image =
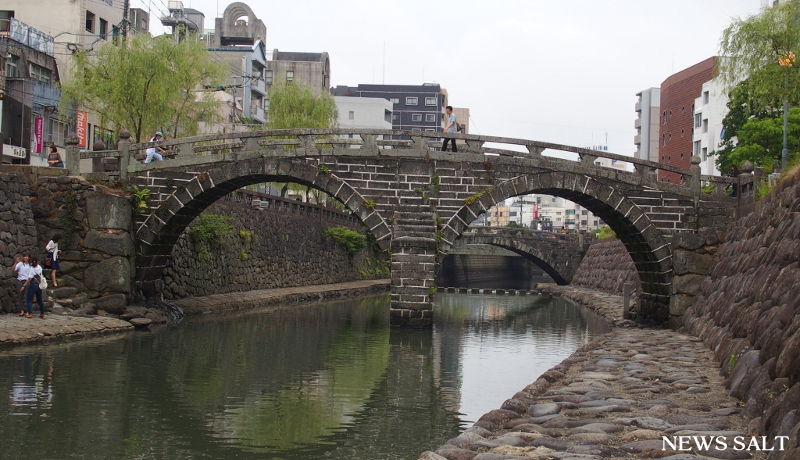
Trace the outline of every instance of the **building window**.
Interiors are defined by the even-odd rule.
[[[147,20],[142,18],[141,25],[142,30],[147,31],[148,29],[147,24]]]
[[[581,220],[580,223],[581,221],[580,225],[583,226],[587,226],[587,221],[585,220]]]
[[[86,12],[85,19],[85,30],[91,33],[94,33],[95,19],[95,15],[91,12],[87,10]]]
[[[412,128],[412,131],[422,131],[422,129],[420,128]]]
[[[703,161],[707,160],[708,149],[706,148],[702,148],[702,159]]]
[[[585,216],[588,215],[588,211],[586,210],[582,210],[581,213],[581,215]]]
[[[99,22],[99,32],[100,38],[104,39],[104,41],[107,37],[108,29],[108,22],[100,17]]]
[[[685,130],[683,129],[681,129],[681,137],[684,137],[685,133]]]
[[[264,73],[265,83],[268,85],[272,85],[273,81],[273,71],[271,70],[266,70]]]
[[[294,72],[292,71],[287,71],[286,76],[286,81],[288,82],[292,82],[294,79]]]
[[[400,103],[400,99],[395,97],[393,98],[389,98],[389,101],[394,104],[398,104]]]
[[[392,114],[392,120],[395,121],[399,121],[400,119],[400,115],[398,114]]]
[[[437,104],[437,98],[435,97],[426,97],[425,100],[425,105],[428,106],[436,106]]]
[[[425,131],[428,132],[435,132],[436,130],[432,128],[426,128]]]
[[[707,91],[703,93],[703,104],[705,105],[709,103],[710,96],[708,91]]]
[[[428,122],[435,122],[436,120],[436,114],[426,114],[425,117],[425,121]]]
[[[698,128],[702,126],[702,113],[699,113],[695,114],[695,127]]]
[[[680,154],[680,159],[683,160],[684,158],[684,154],[682,151]]]
[[[416,97],[406,97],[406,105],[409,106],[417,106],[418,104],[418,98]]]
[[[348,117],[350,117],[347,119],[351,120],[354,120],[354,111],[349,111]]]
[[[56,145],[64,145],[65,134],[67,130],[67,125],[57,120],[48,117],[46,122],[47,126],[47,141]]]
[[[701,132],[706,133],[708,132],[708,119],[704,119],[702,123],[703,131]]]
[[[35,80],[39,81],[43,83],[50,83],[50,71],[42,67],[35,64],[30,64],[30,77]]]
[[[10,78],[14,78],[18,77],[18,67],[19,57],[14,55],[9,55],[6,59],[6,77]]]
[[[418,122],[422,121],[422,114],[412,114],[412,122]]]

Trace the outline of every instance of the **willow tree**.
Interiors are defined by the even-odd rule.
[[[718,61],[718,76],[728,92],[741,82],[747,80],[750,101],[754,111],[762,111],[782,106],[785,98],[800,94],[800,63],[796,63],[796,55],[800,53],[800,0],[794,0],[771,7],[765,8],[758,14],[745,19],[737,18],[723,31],[719,51],[721,57]]]
[[[333,128],[337,126],[338,110],[333,96],[327,90],[317,94],[309,86],[297,81],[288,81],[284,78],[277,78],[268,93],[269,97],[268,125],[270,129],[298,129],[305,128],[314,129]],[[281,197],[285,196],[288,189],[301,190],[302,186],[294,184],[286,184],[281,191]],[[306,202],[310,202],[310,187],[305,187]],[[321,196],[316,196],[317,202],[321,200]]]
[[[138,142],[144,141],[156,130],[170,132],[175,136],[197,134],[198,122],[216,120],[220,103],[209,93],[198,91],[200,85],[218,85],[224,80],[226,69],[225,65],[212,59],[204,43],[191,36],[178,43],[166,35],[155,37],[139,33],[118,46],[107,44],[96,50],[79,52],[72,56],[73,77],[62,86],[62,104],[76,104],[98,114],[104,122],[110,122],[116,128],[127,128]]]

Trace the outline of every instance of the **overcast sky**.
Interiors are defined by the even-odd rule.
[[[534,0],[456,1],[322,0],[256,1],[247,3],[267,27],[266,49],[308,52],[328,52],[331,58],[332,86],[365,83],[412,84],[435,81],[447,89],[452,106],[471,108],[470,133],[521,138],[584,146],[608,143],[610,151],[632,156],[633,146],[636,93],[643,89],[659,86],[668,76],[716,54],[721,33],[734,17],[746,17],[758,12],[761,0],[674,0],[667,2],[648,0]],[[204,12],[206,29],[214,28],[214,20],[230,2],[210,0],[186,0],[183,5]],[[132,0],[131,7],[149,8],[157,17],[166,14],[166,0]],[[159,34],[166,30],[152,19],[151,32]]]

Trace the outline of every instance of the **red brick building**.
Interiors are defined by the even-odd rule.
[[[669,77],[662,83],[660,94],[661,112],[659,124],[659,162],[672,166],[689,169],[693,148],[693,134],[695,118],[695,99],[701,96],[703,83],[714,79],[717,57],[712,57]],[[679,174],[659,171],[659,180],[678,184],[682,178]]]

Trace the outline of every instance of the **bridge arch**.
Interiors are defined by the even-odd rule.
[[[641,209],[624,193],[590,176],[568,172],[545,172],[522,175],[499,183],[489,189],[471,204],[465,204],[443,225],[441,251],[446,253],[454,242],[479,215],[506,199],[516,196],[535,193],[546,194],[564,198],[579,204],[601,218],[612,228],[628,250],[638,271],[642,288],[640,297],[642,304],[641,314],[644,320],[660,323],[666,322],[669,318],[670,288],[673,273],[671,250],[666,238]]]
[[[136,280],[140,282],[151,282],[161,278],[162,272],[177,240],[190,223],[204,210],[219,199],[236,190],[249,185],[266,182],[293,182],[320,190],[341,202],[362,221],[376,239],[381,249],[386,250],[390,247],[391,230],[383,216],[375,209],[374,204],[367,200],[347,182],[316,164],[303,160],[267,157],[242,160],[235,163],[224,163],[200,173],[185,172],[189,179],[163,192],[168,195],[158,198],[159,206],[136,225],[135,238],[138,248],[136,262]],[[164,174],[156,171],[139,177],[134,180],[142,187],[152,187],[157,181],[165,179]]]

